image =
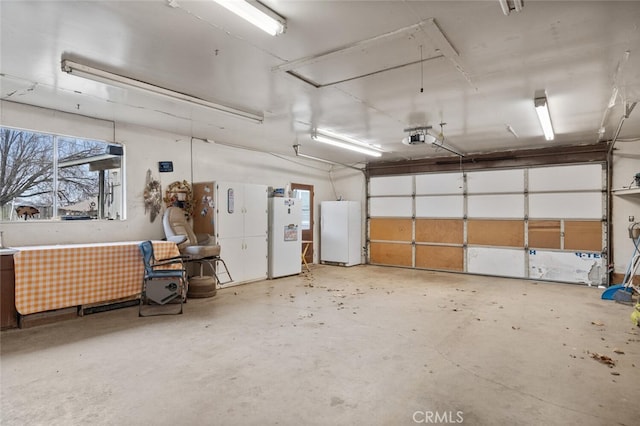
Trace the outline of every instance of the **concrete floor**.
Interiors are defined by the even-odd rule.
[[[188,300],[184,315],[138,318],[135,306],[30,329],[4,331],[1,335],[1,424],[6,425],[73,425],[80,424],[145,425],[403,425],[450,422],[474,425],[639,425],[640,413],[640,330],[630,322],[631,307],[600,299],[601,290],[578,286],[368,266],[345,268],[314,265],[310,274],[221,289],[215,298]],[[591,357],[592,352],[606,355],[618,361],[613,369]]]

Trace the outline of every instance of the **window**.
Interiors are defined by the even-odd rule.
[[[8,221],[39,219],[83,220],[96,219],[120,219],[123,215],[123,192],[122,169],[123,147],[117,144],[4,127],[0,127],[0,220]]]
[[[298,189],[300,190],[296,190],[297,196],[302,202],[301,209],[301,222],[302,230],[307,230],[311,228],[311,221],[310,194],[310,190],[304,190]]]

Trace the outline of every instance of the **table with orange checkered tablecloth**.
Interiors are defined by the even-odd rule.
[[[116,243],[81,244],[48,246],[19,247],[14,255],[15,273],[15,303],[17,311],[23,315],[75,306],[112,301],[118,299],[136,296],[140,294],[144,271],[143,260],[138,246],[139,242],[120,242]],[[156,259],[160,260],[181,255],[175,243],[167,241],[152,241]]]

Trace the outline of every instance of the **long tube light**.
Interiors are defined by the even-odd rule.
[[[517,12],[521,12],[524,6],[524,4],[523,0],[498,0],[504,15],[508,16],[509,15],[511,10],[515,10]]]
[[[545,95],[545,97],[538,97],[534,99],[534,103],[536,112],[546,139],[548,141],[554,140],[554,132],[549,112],[547,99]]]
[[[312,139],[319,142],[334,146],[375,157],[381,157],[382,153],[373,149],[365,147],[361,141],[359,144],[354,144],[340,137],[341,140],[335,137],[331,137],[321,134],[325,131],[316,131],[316,133],[312,135]]]
[[[276,36],[285,32],[286,26],[286,20],[258,1],[232,0],[212,0],[259,28],[271,35]]]
[[[264,119],[262,115],[238,109],[209,101],[151,84],[145,82],[80,64],[63,58],[61,65],[62,71],[76,76],[111,85],[127,89],[134,89],[162,96],[169,99],[185,102],[195,105],[212,109],[219,112],[246,119],[258,123],[262,123]]]
[[[382,149],[375,145],[370,144],[350,137],[345,135],[338,134],[328,130],[322,129],[316,129],[316,134],[343,141],[353,144],[357,145],[362,146],[368,149],[373,149],[374,151],[378,150],[382,151]]]
[[[294,150],[297,158],[298,157],[304,158],[308,159],[329,164],[335,165],[339,165],[345,167],[364,172],[364,169],[350,165],[325,159],[304,154],[300,152],[301,144],[297,144],[293,146]]]
[[[524,4],[523,5],[523,0],[515,0],[513,1],[514,5],[514,9],[518,12],[522,11]]]

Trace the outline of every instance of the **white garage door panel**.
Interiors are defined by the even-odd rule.
[[[493,248],[469,247],[467,250],[467,270],[471,273],[475,273],[499,276],[518,277],[525,277],[525,251],[522,249],[518,250]]]
[[[458,250],[458,262],[465,260],[458,268],[461,272],[506,277],[523,278],[591,285],[608,284],[606,250],[606,235],[600,223],[608,217],[603,163],[573,163],[531,167],[475,170],[466,172],[454,171],[370,178],[369,191],[370,218],[397,218],[411,225],[416,233],[427,222],[432,226],[440,226],[428,232],[454,232],[454,228],[440,229],[449,220],[456,222],[457,242],[462,238],[463,247],[446,247]],[[417,251],[405,244],[395,264],[411,267],[422,264]],[[546,250],[524,250],[527,241],[535,242]],[[531,229],[523,224],[524,218],[550,223],[534,223]],[[548,243],[541,242],[547,230],[552,234]],[[587,248],[594,251],[582,253],[573,252]],[[448,234],[442,240],[452,241]],[[458,227],[463,226],[461,235]]]
[[[529,278],[578,283],[583,283],[591,285],[599,285],[607,283],[605,275],[606,269],[603,264],[603,259],[599,254],[587,253],[559,252],[533,250],[529,250]]]
[[[392,177],[376,177],[370,179],[369,190],[371,196],[388,195],[411,195],[413,192],[413,176],[394,176]]]
[[[505,170],[493,171],[471,172],[467,173],[467,187],[468,193],[498,193],[509,192],[524,193],[524,170]]]
[[[590,164],[586,165],[556,166],[552,167],[531,168],[529,171],[529,192],[542,191],[549,191],[594,190],[599,190],[603,188],[602,175],[602,164]]]
[[[370,198],[370,206],[369,215],[372,217],[412,217],[412,197],[377,197],[375,198]]]
[[[468,195],[468,217],[473,218],[524,218],[524,195],[518,194],[511,194],[507,195]]]
[[[416,196],[416,217],[427,218],[462,218],[464,214],[463,215],[464,196],[449,195],[451,196]]]
[[[566,193],[532,194],[529,195],[529,218],[554,218],[577,219],[601,219],[603,215],[602,194],[598,193]]]
[[[416,194],[423,195],[452,194],[463,194],[463,177],[461,173],[447,173],[445,174],[433,174],[419,175],[415,176],[416,182]]]

